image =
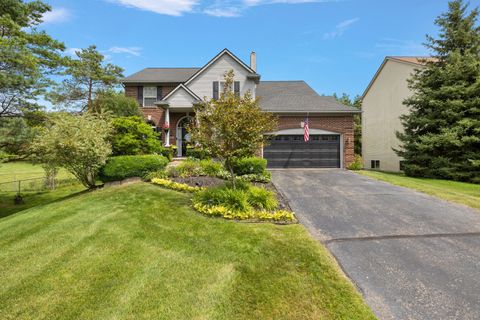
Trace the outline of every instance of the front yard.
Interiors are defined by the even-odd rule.
[[[420,178],[414,178],[405,176],[404,174],[362,170],[357,172],[363,175],[397,185],[410,188],[450,201],[466,205],[480,210],[480,185],[476,184],[459,182],[447,180]]]
[[[191,209],[191,196],[144,183],[139,183],[129,186],[115,187],[86,193],[23,211],[0,220],[0,319],[227,319],[374,319],[373,315],[353,286],[342,274],[328,251],[312,239],[301,225],[284,225],[241,223],[202,216]]]

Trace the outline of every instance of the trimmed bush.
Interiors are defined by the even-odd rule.
[[[160,170],[165,168],[168,163],[168,159],[160,155],[140,155],[136,156],[122,156],[112,157],[108,159],[105,165],[101,170],[100,175],[100,179],[105,182],[116,181],[131,177],[143,177],[151,172]]]
[[[357,154],[356,154],[353,162],[349,164],[347,168],[350,170],[359,170],[363,169],[363,161],[361,156]]]
[[[267,160],[262,158],[256,157],[248,157],[235,160],[233,164],[233,169],[235,174],[240,176],[250,174],[261,174],[265,172],[267,164]]]
[[[157,153],[165,157],[170,161],[172,161],[173,160],[174,150],[171,148],[164,147],[160,147]]]

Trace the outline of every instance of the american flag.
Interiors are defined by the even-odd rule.
[[[309,141],[309,125],[308,116],[305,120],[304,125],[304,141],[307,142]]]

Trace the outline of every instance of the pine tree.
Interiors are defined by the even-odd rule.
[[[432,58],[423,61],[426,67],[416,70],[409,82],[409,87],[414,94],[404,102],[411,112],[401,117],[404,133],[396,133],[402,145],[396,152],[405,159],[405,173],[410,176],[442,178],[480,183],[480,29],[477,25],[478,7],[467,14],[468,5],[462,0],[454,0],[449,3],[449,10],[434,21],[440,28],[438,39],[428,36],[426,45],[432,52]]]

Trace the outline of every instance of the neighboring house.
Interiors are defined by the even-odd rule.
[[[378,70],[369,84],[362,97],[362,155],[364,163],[364,168],[396,172],[401,170],[402,159],[392,150],[399,147],[399,141],[396,136],[396,131],[403,132],[403,127],[400,120],[401,115],[408,113],[408,109],[403,103],[406,98],[410,97],[412,93],[408,86],[407,80],[411,77],[415,70],[423,67],[423,62],[428,57],[386,57]]]
[[[204,66],[200,68],[147,68],[123,79],[126,95],[137,99],[145,116],[158,130],[163,132],[163,140],[166,146],[177,145],[177,156],[185,156],[189,136],[185,128],[194,115],[193,107],[204,99],[218,98],[223,86],[225,73],[231,69],[235,73],[233,90],[242,95],[250,91],[254,97],[260,97],[260,108],[279,115],[279,126],[277,131],[269,134],[275,135],[270,144],[262,150],[263,157],[267,159],[270,167],[336,167],[343,168],[353,161],[354,153],[353,124],[353,116],[359,110],[338,103],[334,97],[320,96],[303,81],[261,81],[256,69],[256,55],[252,51],[250,65],[246,64],[227,49],[224,49]],[[311,140],[304,143],[302,123],[308,114]]]

